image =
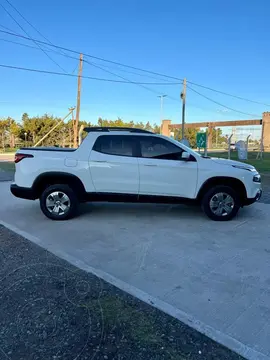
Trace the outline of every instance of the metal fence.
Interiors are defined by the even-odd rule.
[[[229,127],[222,127],[213,129],[212,134],[212,144],[211,149],[216,150],[228,150],[228,141],[230,137],[230,142],[233,147],[238,141],[244,141],[247,145],[249,151],[260,151],[262,132],[262,126],[258,125],[250,127],[245,126]],[[201,130],[206,130],[205,128]]]

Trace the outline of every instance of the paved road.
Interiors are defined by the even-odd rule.
[[[85,269],[93,271],[144,300],[153,304],[237,351],[249,359],[263,360],[270,359],[269,335],[270,331],[270,243],[270,206],[265,204],[256,204],[242,210],[234,221],[223,223],[210,221],[196,208],[190,208],[183,206],[110,204],[84,205],[80,217],[66,222],[54,222],[47,219],[40,212],[38,202],[25,201],[12,197],[8,191],[9,183],[2,182],[0,186],[1,205],[0,210],[0,219],[34,236],[31,240]]]
[[[0,182],[5,181],[13,181],[14,177],[14,173],[13,172],[1,171],[1,168],[0,171]]]

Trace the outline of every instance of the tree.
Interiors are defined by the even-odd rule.
[[[185,128],[184,135],[185,139],[186,139],[189,141],[190,147],[195,148],[196,146],[196,134],[201,130],[198,128]],[[182,129],[177,129],[174,133],[174,135],[175,139],[180,140],[182,139]]]
[[[29,119],[29,115],[26,113],[25,112],[22,116],[22,121],[23,123]]]
[[[159,126],[156,124],[154,124],[153,127],[153,132],[159,134],[160,132],[160,126]]]
[[[10,118],[6,118],[8,119],[0,119],[0,128],[1,142],[2,148],[5,149],[5,143],[6,137],[8,133],[9,126],[10,120]]]
[[[134,121],[125,122],[120,118],[119,118],[116,120],[112,120],[102,119],[100,116],[98,119],[98,123],[97,125],[101,127],[123,127],[138,128],[143,129],[154,132],[155,133],[160,133],[160,128],[158,125],[154,124],[153,127],[148,121],[145,125],[143,122],[134,123]]]
[[[0,120],[0,140],[3,148],[5,146],[6,140],[8,137],[11,147],[15,147],[17,140],[24,142],[26,137],[28,145],[34,145],[48,133],[55,125],[60,124],[42,142],[41,146],[50,146],[55,145],[68,146],[72,146],[74,135],[74,130],[72,120],[63,123],[60,118],[56,117],[47,113],[41,116],[30,117],[28,113],[24,113],[21,119],[21,123],[17,123],[13,118],[8,118]],[[104,119],[100,117],[97,121],[97,124],[92,124],[85,121],[79,121],[79,128],[81,125],[88,126],[127,127],[134,127],[148,130],[156,133],[160,133],[160,128],[157,124],[151,125],[149,121],[148,123],[130,121],[126,122],[120,118],[114,120]],[[86,134],[82,135],[86,137]]]
[[[16,139],[20,137],[22,131],[22,127],[13,119],[9,118],[9,130],[10,142],[10,146],[11,148],[15,148]]]
[[[213,128],[212,131],[212,141],[213,147],[218,147],[218,145],[223,144],[221,143],[226,142],[226,138],[223,136],[222,135],[222,130],[219,128]]]

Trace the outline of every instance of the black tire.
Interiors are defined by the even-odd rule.
[[[56,220],[66,220],[70,219],[76,215],[78,208],[79,202],[77,196],[71,187],[65,184],[56,184],[48,187],[43,191],[40,197],[40,207],[45,216],[51,219]],[[58,197],[63,203],[61,206],[64,204],[66,208],[65,207],[65,212],[61,209],[59,213],[52,212],[48,209],[51,208],[52,211],[53,205],[48,208],[46,202],[49,196],[54,193],[58,193]],[[62,194],[64,194],[68,197],[63,199]],[[51,197],[51,202],[53,202],[55,198]]]
[[[201,205],[204,212],[209,218],[215,221],[228,221],[234,218],[237,214],[239,210],[240,206],[240,200],[239,196],[236,191],[232,188],[228,186],[224,186],[220,185],[212,188],[207,191],[204,195],[202,199]],[[221,215],[217,215],[211,207],[210,204],[211,200],[216,195],[214,194],[219,194],[222,193],[229,195],[233,200],[234,204],[230,213],[226,213],[225,209]]]

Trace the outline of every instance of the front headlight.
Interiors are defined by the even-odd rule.
[[[242,170],[246,170],[252,172],[256,172],[256,169],[254,168],[249,168],[244,165],[231,165],[235,168],[237,168]]]
[[[261,183],[261,177],[258,173],[257,175],[254,175],[253,180],[253,182]]]

